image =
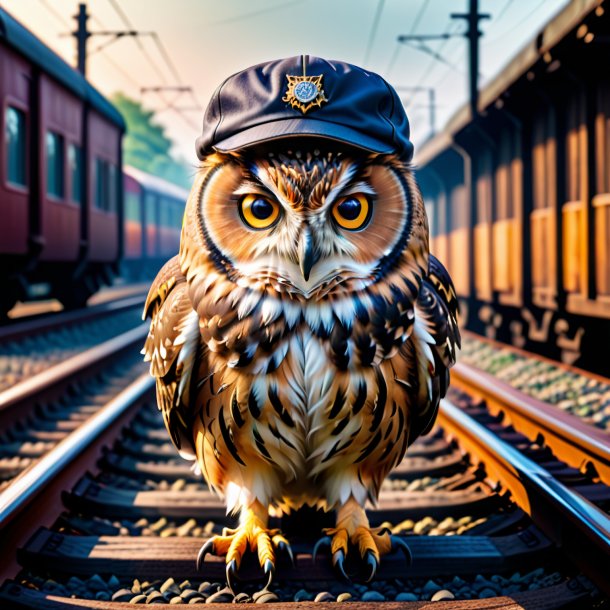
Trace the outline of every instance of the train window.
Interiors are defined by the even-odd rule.
[[[183,205],[180,203],[178,203],[174,205],[174,225],[176,229],[180,230],[182,227]]]
[[[160,226],[168,228],[172,226],[171,219],[171,209],[172,205],[171,200],[161,196],[160,201],[160,208],[159,212],[160,220]]]
[[[126,220],[141,223],[140,214],[140,197],[138,194],[126,191],[124,196],[125,198],[125,216]]]
[[[116,166],[100,158],[96,158],[95,169],[95,205],[98,209],[109,212],[116,212],[117,208],[117,173]]]
[[[520,305],[521,299],[521,273],[522,261],[521,254],[522,248],[521,233],[522,187],[521,143],[519,134],[516,130],[504,128],[497,139],[497,163],[495,169],[495,189],[492,205],[493,226],[491,235],[493,260],[492,269],[492,287],[498,294],[499,301],[504,304]]]
[[[150,193],[146,193],[145,200],[145,212],[146,224],[149,226],[156,225],[158,224],[156,208],[156,197]]]
[[[474,228],[474,249],[475,257],[474,262],[475,286],[477,297],[488,301],[492,296],[492,241],[491,237],[492,227],[491,221],[492,217],[492,174],[493,170],[491,153],[487,150],[483,150],[474,160],[477,174],[476,183],[476,220]]]
[[[597,164],[596,171],[596,193],[592,199],[594,219],[593,219],[595,246],[595,283],[597,295],[607,300],[610,296],[610,253],[608,245],[610,241],[610,103],[610,83],[602,79],[598,84],[597,111],[595,121],[595,159]]]
[[[82,182],[83,178],[82,155],[82,148],[74,144],[70,144],[68,147],[68,161],[70,173],[71,185],[71,198],[73,202],[82,204]]]
[[[533,299],[535,304],[542,307],[556,307],[555,301],[557,282],[557,260],[556,215],[557,196],[556,189],[557,176],[556,167],[557,160],[555,127],[556,117],[552,107],[548,107],[534,117],[532,137],[532,173],[533,207],[530,216],[530,238]]]
[[[566,164],[565,168],[566,198],[562,204],[562,245],[563,257],[562,264],[564,289],[569,293],[586,295],[588,287],[588,214],[587,206],[588,192],[588,157],[587,153],[588,139],[586,119],[586,106],[584,92],[576,90],[570,97],[566,106]]]
[[[100,158],[96,158],[95,163],[95,205],[98,209],[105,210],[107,209],[107,199],[108,195],[107,190],[106,169],[106,162]]]
[[[47,194],[60,199],[64,197],[64,141],[62,136],[52,131],[47,131],[46,136],[46,160]]]
[[[24,112],[13,107],[9,106],[6,111],[5,120],[5,136],[7,159],[7,181],[13,185],[26,186],[26,120]]]
[[[117,192],[117,170],[115,165],[111,163],[108,163],[108,206],[108,210],[115,213],[118,209]]]

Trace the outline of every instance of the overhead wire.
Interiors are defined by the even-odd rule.
[[[60,13],[46,0],[39,0],[44,7],[64,26],[69,29],[71,27],[69,23],[65,20],[64,16]]]
[[[385,2],[385,0],[378,0],[377,9],[376,9],[367,44],[363,60],[363,64],[365,67],[368,63],[376,34]]]
[[[134,40],[141,52],[160,79],[163,85],[167,85],[168,81],[160,68],[146,49],[140,39],[136,36]],[[200,126],[193,121],[179,108],[168,101],[160,90],[156,93],[166,106],[166,109],[171,109],[182,118],[185,123],[192,129],[198,130]],[[158,48],[171,71],[175,72],[173,75],[180,85],[179,75],[166,50],[162,44],[157,33],[153,33],[151,36],[156,42]],[[120,6],[118,0],[107,0],[111,5],[125,26],[130,30],[136,30],[126,13]],[[192,93],[194,101],[199,105],[193,93]]]
[[[409,31],[408,35],[414,34],[422,19],[427,7],[429,3],[428,0],[422,0],[419,11],[418,11]],[[400,52],[403,47],[400,43],[396,42],[395,47],[385,72],[386,75],[389,75],[395,64],[399,56]]]
[[[207,26],[221,25],[255,17],[270,12],[284,9],[290,6],[304,3],[306,0],[293,0],[293,1],[275,5],[255,11],[246,13],[207,23]]]
[[[413,87],[415,89],[424,86],[425,81],[429,78],[431,73],[439,66],[439,62],[436,56],[440,56],[440,53],[453,38],[448,38],[441,39],[438,46],[434,49],[435,55],[425,67],[420,78],[418,80]],[[460,26],[460,24],[454,21],[450,21],[442,35],[450,34],[451,35],[456,34]],[[445,62],[450,66],[448,70],[449,71],[457,70],[455,66],[448,62]],[[405,104],[405,105],[409,104],[416,93],[413,93],[408,99]]]
[[[125,79],[132,87],[136,87],[139,92],[141,86],[136,79],[111,57],[105,52],[103,52],[99,55],[108,63],[118,72],[123,75]],[[91,20],[97,24],[102,30],[106,30],[106,27],[100,20],[96,15],[92,15]]]
[[[515,31],[527,21],[531,18],[531,16],[541,8],[545,4],[545,0],[542,0],[537,4],[524,16],[520,20],[507,30],[486,41],[486,45],[494,44],[498,41],[504,39],[508,35]]]

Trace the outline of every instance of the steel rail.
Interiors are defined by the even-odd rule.
[[[49,452],[16,477],[6,489],[0,493],[0,529],[4,527],[45,487],[53,480],[86,449],[114,422],[130,408],[144,398],[154,388],[154,379],[146,372],[139,377],[58,444]]]
[[[148,332],[148,324],[143,324],[101,344],[76,355],[29,378],[0,393],[0,416],[9,411],[14,411],[15,407],[26,403],[31,404],[51,390],[63,386],[68,383],[76,376],[82,375],[86,370],[103,363],[137,344],[141,344]]]
[[[15,341],[35,333],[40,333],[64,327],[68,325],[95,319],[143,305],[147,294],[142,293],[106,302],[72,311],[65,311],[41,314],[0,327],[0,342]]]
[[[602,482],[610,486],[610,435],[600,429],[586,423],[576,416],[563,411],[558,407],[530,396],[491,375],[472,366],[458,362],[453,368],[451,374],[452,387],[461,389],[468,394],[485,400],[487,408],[493,415],[503,411],[508,422],[531,440],[539,440],[541,435],[545,442],[561,460],[576,468],[581,468],[587,464],[593,465]]]
[[[468,452],[475,463],[483,463],[489,478],[498,481],[510,491],[516,503],[532,517],[537,526],[567,554],[606,594],[610,594],[610,583],[607,560],[610,555],[610,517],[593,504],[555,479],[548,471],[525,456],[447,400],[443,400],[439,412],[439,423],[443,429],[457,438],[461,447]]]

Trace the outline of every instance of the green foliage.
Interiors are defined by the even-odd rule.
[[[124,163],[165,179],[187,189],[191,186],[193,172],[185,162],[174,158],[170,152],[172,142],[165,134],[164,128],[154,121],[154,112],[145,110],[141,104],[122,93],[118,92],[112,96],[111,101],[116,106],[123,116],[127,125],[127,132],[123,141],[123,157]]]

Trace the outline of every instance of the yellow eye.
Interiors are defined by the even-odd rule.
[[[280,213],[280,205],[258,194],[250,194],[243,197],[239,204],[239,210],[241,217],[245,224],[254,229],[260,230],[269,228],[278,220]]]
[[[367,224],[370,219],[371,213],[371,206],[369,201],[365,195],[361,194],[354,194],[340,199],[333,205],[332,212],[335,221],[341,228],[349,230],[357,230],[362,228]]]

